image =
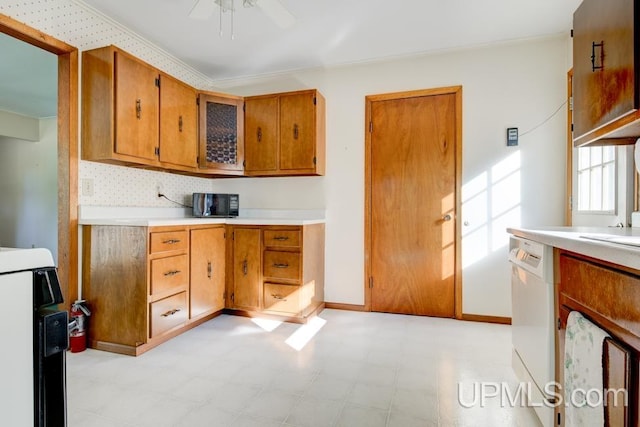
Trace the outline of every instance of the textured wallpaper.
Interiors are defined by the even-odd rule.
[[[32,1],[0,0],[0,12],[76,47],[81,51],[112,44],[123,49],[163,71],[201,90],[216,90],[207,77],[139,36],[122,25],[83,4],[70,0],[36,0]],[[79,168],[79,203],[83,205],[112,206],[142,206],[167,207],[175,205],[163,199],[158,199],[156,187],[159,183],[168,197],[181,202],[190,201],[190,194],[195,191],[211,191],[211,180],[186,176],[90,162],[80,161]],[[83,184],[90,180],[93,191],[83,191]]]

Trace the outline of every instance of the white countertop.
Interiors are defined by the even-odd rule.
[[[640,228],[592,227],[542,227],[538,228],[507,228],[508,232],[516,236],[532,240],[551,246],[628,267],[640,270]]]
[[[199,218],[190,216],[190,209],[178,208],[113,207],[88,206],[79,206],[79,225],[149,226],[200,225],[207,224],[258,225],[308,225],[326,222],[323,210],[291,210],[269,209],[240,209],[240,216],[232,218]]]

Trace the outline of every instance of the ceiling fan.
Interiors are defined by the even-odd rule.
[[[276,25],[283,29],[290,28],[295,22],[295,18],[287,8],[278,0],[241,0],[244,7],[252,7],[256,6],[262,10]],[[229,11],[233,13],[234,9],[234,0],[197,0],[189,15],[190,18],[203,20],[210,19],[217,7],[220,11],[220,15],[225,12]]]

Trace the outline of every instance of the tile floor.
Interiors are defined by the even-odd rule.
[[[120,427],[171,426],[250,426],[269,427],[340,426],[357,427],[396,426],[400,427],[423,426],[538,426],[531,408],[501,405],[498,398],[487,398],[485,406],[470,404],[481,396],[473,391],[474,383],[483,381],[516,385],[516,379],[511,369],[511,331],[509,326],[390,314],[324,310],[314,322],[306,326],[222,315],[136,358],[92,350],[67,355],[69,427],[116,426]],[[459,404],[459,387],[467,407]]]

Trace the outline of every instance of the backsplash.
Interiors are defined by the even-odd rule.
[[[162,172],[150,171],[128,167],[110,165],[86,161],[81,161],[79,167],[79,205],[106,206],[172,207],[176,207],[177,205],[163,198],[157,198],[158,189],[169,198],[177,202],[190,205],[192,192],[211,192],[212,186],[212,179],[193,177]],[[90,185],[93,189],[93,196],[87,195],[84,188],[86,180],[91,180]]]

